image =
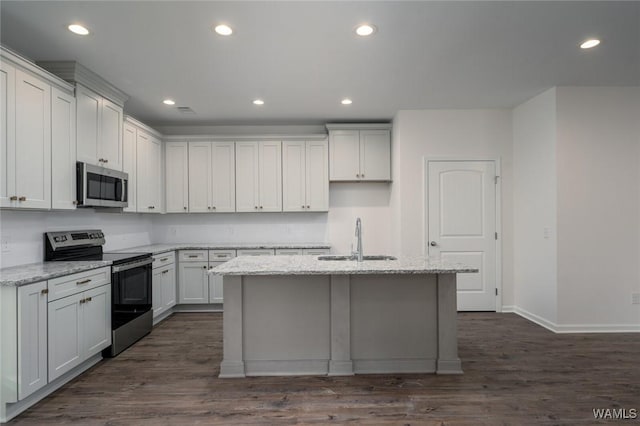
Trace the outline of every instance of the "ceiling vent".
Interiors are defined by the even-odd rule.
[[[196,114],[194,110],[187,106],[178,106],[177,109],[180,113],[185,114]]]

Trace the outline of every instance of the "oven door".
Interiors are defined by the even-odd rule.
[[[112,266],[112,329],[114,330],[132,320],[144,314],[152,309],[152,258],[148,258],[143,260],[121,265]]]

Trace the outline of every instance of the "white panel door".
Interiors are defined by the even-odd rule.
[[[259,165],[258,142],[236,142],[235,146],[236,152],[236,211],[241,212],[254,212],[258,211],[259,195]]]
[[[202,142],[188,142],[188,159],[189,193],[188,197],[189,205],[189,212],[211,212],[211,193],[212,171],[211,157],[212,143],[208,141]]]
[[[271,212],[282,211],[282,168],[281,163],[282,159],[281,152],[281,141],[260,142],[259,147],[259,211]]]
[[[324,141],[310,141],[306,142],[306,163],[305,167],[306,171],[306,211],[328,211],[329,207],[329,187],[328,164],[328,143],[325,139]]]
[[[152,196],[149,183],[149,178],[151,171],[150,165],[151,161],[150,156],[151,152],[150,145],[150,136],[138,129],[136,137],[136,174],[137,212],[150,212],[152,205]]]
[[[479,269],[479,273],[457,274],[458,310],[471,311],[496,311],[497,272],[496,267],[496,187],[495,183],[496,167],[494,161],[428,161],[428,235],[427,248],[429,256],[434,256],[453,262],[460,262]]]
[[[235,193],[236,195],[235,180],[235,142],[214,142],[212,145],[212,155],[211,162],[212,166],[211,189],[212,210],[215,212],[234,212],[236,209]]]
[[[209,303],[223,303],[223,277],[219,275],[210,274],[209,277]],[[209,262],[209,268],[213,268],[222,264],[226,262]]]
[[[176,282],[176,276],[175,265],[173,264],[161,269],[161,280],[162,284],[161,286],[163,309],[164,310],[170,309],[172,307],[176,304],[177,295]]]
[[[123,171],[128,174],[128,191],[127,195],[128,201],[128,207],[124,208],[125,212],[137,212],[137,178],[136,161],[137,157],[136,148],[137,132],[136,127],[128,123],[125,123],[123,129]]]
[[[16,124],[15,135],[16,191],[18,198],[18,207],[28,208],[51,209],[51,89],[49,84],[20,70],[16,70]]]
[[[208,269],[208,262],[191,262],[180,264],[179,269],[180,273],[179,282],[179,303],[184,304],[204,304],[209,303],[209,289],[207,269]]]
[[[76,183],[76,109],[74,97],[52,86],[51,92],[52,102],[51,112],[52,118],[51,126],[52,151],[52,209],[75,209],[77,204]]]
[[[0,64],[0,207],[8,207],[17,205],[17,196],[15,192],[15,81],[15,68],[2,61]],[[15,200],[11,200],[10,197],[15,197]]]
[[[162,196],[163,190],[162,167],[162,146],[161,141],[153,137],[150,137],[149,150],[149,174],[147,177],[147,186],[150,192],[150,201],[152,206],[151,213],[162,213]]]
[[[390,134],[389,130],[360,130],[360,179],[371,180],[390,180]]]
[[[82,321],[80,300],[83,299],[82,293],[81,293],[56,300],[48,304],[48,374],[50,382],[79,365],[83,361],[82,347],[82,328],[83,326]]]
[[[47,281],[18,287],[18,398],[23,399],[48,383],[47,366],[47,298],[46,293]]]
[[[100,126],[102,97],[94,92],[80,85],[76,85],[76,107],[77,129],[77,161],[95,165],[103,165],[102,162],[98,162],[99,154],[99,143],[101,132]]]
[[[82,348],[83,360],[88,358],[98,353],[107,347],[111,345],[111,284],[86,291],[82,293],[84,302],[82,308],[83,331]]]
[[[119,106],[104,98],[103,97],[101,107],[101,117],[100,134],[98,156],[103,159],[102,165],[111,169],[122,170],[122,143],[123,109]]]
[[[162,298],[162,276],[163,268],[156,268],[152,270],[152,304],[153,318],[155,318],[161,314],[164,310],[164,306]]]
[[[342,180],[351,181],[359,179],[360,170],[359,165],[360,149],[359,130],[334,130],[330,132],[330,144],[329,149],[330,153],[330,178],[333,182]]]
[[[165,187],[166,209],[166,213],[184,213],[188,212],[189,186],[188,147],[187,142],[167,142],[165,145]]]
[[[306,211],[306,175],[306,145],[304,141],[284,141],[282,144],[282,175],[283,191],[282,195],[283,207],[283,211]]]

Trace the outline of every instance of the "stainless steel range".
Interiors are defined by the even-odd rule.
[[[83,230],[81,231],[50,232],[44,233],[45,247],[44,261],[106,260],[111,261],[112,305],[111,313],[112,333],[112,345],[103,351],[103,356],[115,356],[147,334],[151,331],[153,319],[152,306],[152,258],[150,253],[104,253],[102,247],[105,243],[104,234],[99,230]]]

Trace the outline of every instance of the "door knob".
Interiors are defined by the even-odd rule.
[[[435,241],[431,241],[430,244],[430,246],[434,247],[438,245],[437,244]]]

